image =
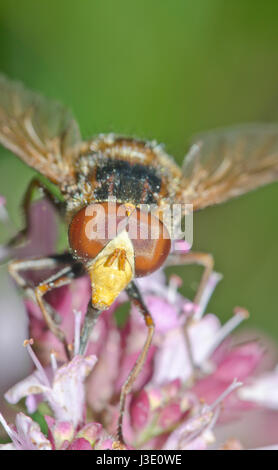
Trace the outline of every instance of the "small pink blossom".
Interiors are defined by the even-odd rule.
[[[39,425],[23,413],[16,414],[15,426],[9,426],[2,415],[0,413],[0,422],[10,438],[12,442],[7,444],[0,445],[0,450],[94,450],[98,450],[113,449],[114,443],[113,438],[106,433],[98,423],[89,423],[77,432],[71,422],[57,422],[52,417],[44,416],[48,425],[48,438],[41,431]]]
[[[260,363],[265,352],[257,342],[237,346],[224,352],[222,357],[215,365],[215,370],[210,374],[199,379],[192,388],[193,392],[201,399],[205,400],[209,404],[213,402],[227,387],[235,377],[240,381],[244,382],[250,378]],[[223,411],[222,415],[222,419],[236,418],[237,412],[249,408],[247,404],[240,400],[238,394],[231,394],[224,402],[226,406]]]
[[[13,444],[4,444],[0,445],[0,450],[51,450],[52,448],[50,442],[40,430],[39,425],[30,418],[23,413],[20,413],[16,415],[15,427],[8,426],[2,415],[0,413],[0,421],[11,440]]]
[[[47,415],[45,418],[48,425],[48,438],[52,445],[52,449],[59,450],[90,450],[94,449],[98,450],[102,449],[112,449],[114,441],[115,440],[104,431],[101,424],[97,423],[87,423],[77,431],[76,431],[72,422],[66,422],[58,421]]]
[[[26,345],[36,366],[36,370],[29,376],[10,389],[5,395],[6,400],[12,404],[17,403],[21,398],[40,394],[49,404],[54,413],[55,417],[58,421],[65,421],[72,422],[74,428],[84,422],[85,398],[84,381],[93,368],[97,360],[93,355],[85,357],[80,356],[76,356],[68,363],[56,369],[56,365],[54,365],[50,380],[45,371],[32,351],[30,344]]]

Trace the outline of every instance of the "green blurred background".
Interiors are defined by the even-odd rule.
[[[80,124],[84,137],[101,132],[114,132],[134,135],[164,142],[168,151],[181,163],[186,150],[190,136],[199,131],[225,125],[251,121],[278,121],[278,2],[274,0],[237,0],[233,1],[217,0],[78,0],[1,0],[0,13],[0,69],[12,77],[21,79],[25,84],[65,103],[71,107]],[[208,308],[226,320],[235,305],[243,305],[251,311],[250,324],[278,337],[277,307],[278,301],[277,270],[278,258],[278,183],[218,207],[208,209],[195,215],[194,226],[194,249],[212,252],[216,262],[216,269],[225,275]],[[19,228],[21,223],[19,205],[20,199],[33,172],[8,152],[0,149],[0,193],[7,196],[9,209]],[[184,293],[192,297],[201,272],[199,268],[183,268],[175,270],[184,276]]]

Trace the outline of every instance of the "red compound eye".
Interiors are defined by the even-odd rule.
[[[113,209],[111,203],[103,202],[105,203],[100,203],[92,204],[81,209],[73,218],[69,228],[69,243],[73,251],[74,255],[85,260],[95,258],[108,242],[116,236],[117,229],[120,223],[126,219],[126,211],[124,210],[115,212],[120,204],[115,204]]]
[[[133,244],[135,255],[135,276],[140,277],[150,274],[160,268],[166,259],[170,251],[171,246],[171,242],[169,234],[165,226],[158,218],[151,214],[138,209],[131,214],[128,223],[128,228],[129,236]]]

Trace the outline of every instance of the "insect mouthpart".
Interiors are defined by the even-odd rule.
[[[93,261],[88,266],[88,271],[91,279],[92,295],[92,304],[94,308],[101,310],[109,308],[114,301],[123,289],[125,289],[134,276],[134,249],[127,232],[124,229],[115,239],[111,240]]]

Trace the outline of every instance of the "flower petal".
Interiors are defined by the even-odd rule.
[[[39,425],[30,418],[23,413],[18,413],[16,417],[16,427],[18,435],[23,445],[24,450],[53,450],[50,442],[40,430]]]
[[[31,395],[40,394],[48,394],[50,391],[50,389],[41,383],[36,370],[35,372],[15,385],[4,394],[5,398],[9,403],[14,404],[16,403],[24,397]]]
[[[170,435],[163,447],[164,450],[183,450],[192,446],[192,448],[196,448],[196,444],[199,449],[200,442],[194,443],[194,440],[200,437],[198,434],[204,432],[207,426],[212,422],[213,416],[213,412],[204,412],[206,413],[199,414],[192,418],[186,421],[174,431]]]
[[[76,437],[79,438],[83,438],[90,443],[91,447],[93,447],[98,439],[99,439],[102,433],[102,425],[98,423],[89,423],[83,427],[78,433]]]
[[[76,356],[72,361],[58,369],[54,377],[52,392],[48,399],[49,403],[53,410],[56,418],[59,421],[72,421],[75,427],[81,422],[83,421],[85,398],[84,381],[93,368],[97,360],[96,356],[91,355],[86,357]]]
[[[249,385],[244,386],[238,390],[238,395],[241,400],[246,400],[271,409],[278,410],[278,366],[274,371],[263,375],[256,379]]]
[[[67,443],[72,441],[74,437],[74,427],[72,422],[61,422],[55,421],[51,416],[44,416],[48,426],[49,436],[50,443],[52,441],[53,447],[57,450],[63,448],[64,443],[67,442]]]
[[[238,346],[232,349],[221,362],[218,366],[215,375],[218,379],[223,380],[229,382],[235,378],[235,377],[239,380],[243,380],[247,377],[251,375],[260,362],[264,353],[264,351],[260,345],[256,342],[252,342],[242,345]]]
[[[44,256],[54,252],[56,243],[58,236],[56,217],[56,212],[50,202],[45,199],[33,203],[30,210],[30,220],[28,236],[27,235],[28,243],[20,247],[14,249],[14,257],[21,258],[32,256]]]
[[[76,438],[73,443],[68,447],[68,450],[92,450],[92,448],[90,444],[86,439],[82,438]]]

